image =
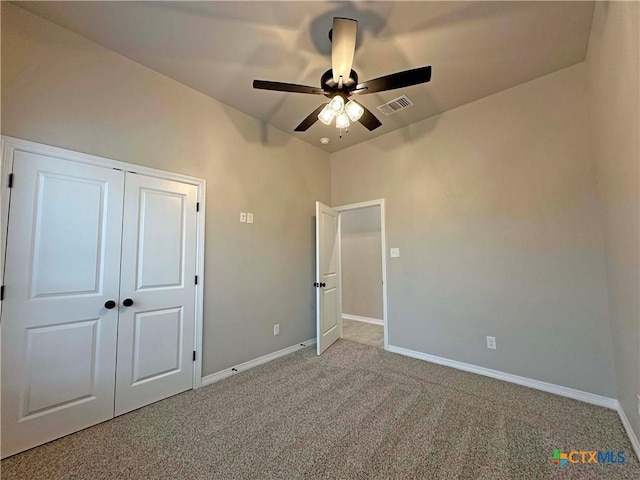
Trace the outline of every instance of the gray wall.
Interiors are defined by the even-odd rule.
[[[596,4],[587,59],[591,103],[593,147],[597,163],[598,183],[601,192],[605,231],[610,309],[613,334],[617,387],[617,396],[637,436],[640,437],[640,418],[638,414],[636,395],[640,393],[640,254],[640,184],[640,100],[639,96],[640,74],[640,30],[639,26],[640,6],[639,2],[605,2]]]
[[[634,394],[639,390],[638,259],[638,137],[632,121],[637,120],[638,34],[638,4],[597,5],[587,63],[562,70],[332,155],[330,173],[327,154],[176,82],[3,1],[2,8],[2,133],[17,137],[208,179],[204,349],[204,375],[313,337],[313,308],[313,206],[316,199],[333,206],[384,197],[387,201],[387,246],[401,248],[401,258],[388,260],[390,344],[608,396],[615,396],[612,343],[616,351],[618,395],[638,433]],[[251,227],[237,222],[238,211],[254,211],[257,222]],[[485,335],[497,336],[498,351],[485,349]],[[281,336],[272,336],[272,323],[281,323]],[[612,342],[609,315],[615,332]]]
[[[343,313],[383,320],[382,289],[381,225],[379,205],[362,209],[341,212],[342,304]]]
[[[488,97],[332,155],[332,199],[335,206],[378,198],[386,198],[387,247],[400,247],[401,258],[387,258],[388,286],[389,344],[611,397],[615,395],[601,218],[594,164],[590,150],[586,66],[582,63]],[[485,336],[497,336],[498,350],[487,350]]]
[[[330,179],[328,154],[155,72],[8,3],[2,1],[2,134],[207,179],[207,194],[203,370],[205,375],[315,337],[314,301],[314,207],[316,199],[330,205]],[[240,211],[255,212],[255,224],[251,226],[237,222]],[[273,336],[273,323],[280,323],[280,336]]]

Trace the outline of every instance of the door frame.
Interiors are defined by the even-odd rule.
[[[380,207],[381,233],[381,248],[382,270],[382,279],[383,325],[384,350],[388,350],[389,345],[388,336],[388,319],[387,296],[387,278],[386,255],[386,237],[385,214],[385,198],[332,207],[335,210],[339,212],[355,210],[378,206]],[[340,247],[338,252],[340,265],[342,265],[342,230],[341,226],[342,218],[340,215],[339,220],[339,241]],[[340,278],[340,303],[342,300],[342,275]]]
[[[4,286],[4,267],[11,191],[8,187],[8,179],[13,170],[14,151],[22,151],[80,163],[119,170],[126,172],[143,174],[147,176],[176,181],[196,186],[199,209],[196,222],[196,273],[198,277],[198,282],[195,286],[195,311],[194,346],[196,357],[192,368],[193,389],[200,388],[202,379],[202,337],[204,284],[205,218],[206,180],[202,179],[102,157],[7,136],[2,136],[0,146],[2,158],[0,162],[1,167],[0,196],[1,233],[0,248],[0,280]],[[0,301],[0,318],[2,313],[2,301]]]

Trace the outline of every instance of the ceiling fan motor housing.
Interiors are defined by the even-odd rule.
[[[333,70],[329,69],[322,75],[320,87],[325,90],[334,91],[338,91],[338,85],[333,79]],[[343,79],[343,91],[348,92],[355,89],[358,83],[358,75],[354,70],[350,70],[349,79]]]

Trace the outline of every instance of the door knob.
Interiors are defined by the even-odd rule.
[[[122,303],[124,306],[129,307],[133,305],[133,300],[129,298],[126,298]]]
[[[116,306],[116,302],[112,300],[107,300],[109,301],[105,302],[104,307],[107,309],[112,309]]]

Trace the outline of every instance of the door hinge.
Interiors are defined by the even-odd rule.
[[[200,208],[200,204],[198,201],[196,204],[196,211],[199,212]]]
[[[193,360],[195,363],[196,359],[196,351],[193,351]]]
[[[195,285],[198,285],[198,275],[195,275]]]
[[[11,172],[8,176],[8,188],[13,188],[13,184],[14,174],[12,173]]]
[[[4,300],[4,285],[3,285],[1,286],[0,287],[0,300]]]

